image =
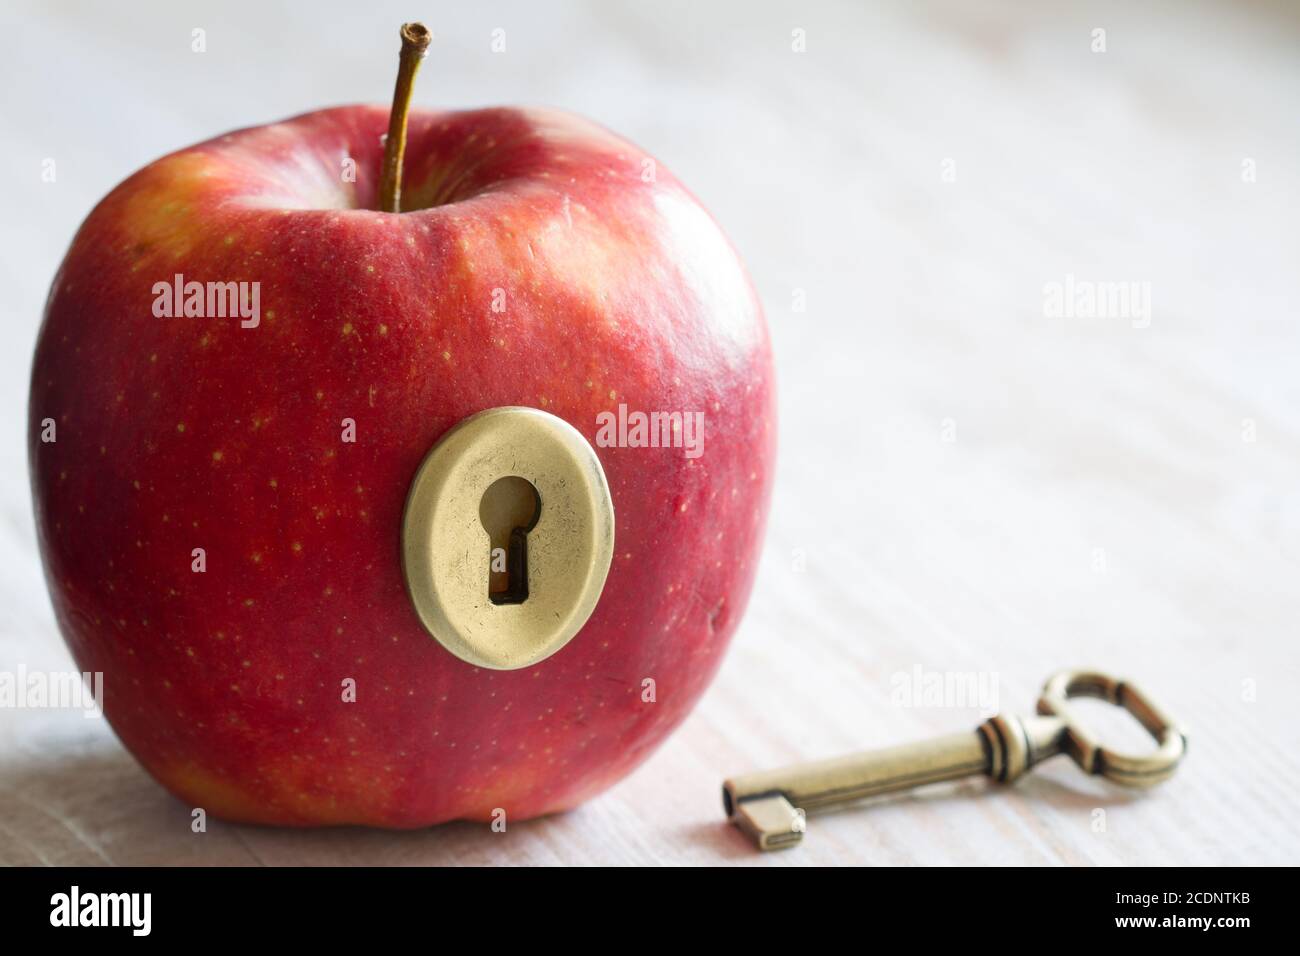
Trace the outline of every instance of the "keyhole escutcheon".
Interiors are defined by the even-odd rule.
[[[480,520],[489,537],[488,574],[488,597],[492,603],[498,605],[523,603],[529,597],[528,586],[527,538],[540,519],[541,499],[536,487],[527,479],[517,476],[507,476],[494,481],[482,495],[479,510]]]

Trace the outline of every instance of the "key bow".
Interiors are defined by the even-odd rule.
[[[1187,732],[1158,707],[1134,684],[1099,672],[1083,671],[1063,671],[1053,675],[1047,682],[1037,703],[1038,714],[1058,717],[1066,724],[1061,747],[1084,772],[1100,775],[1125,786],[1148,787],[1167,779],[1177,767],[1187,750]],[[1104,747],[1076,716],[1068,700],[1081,697],[1100,699],[1127,710],[1157,742],[1156,752],[1136,757]]]

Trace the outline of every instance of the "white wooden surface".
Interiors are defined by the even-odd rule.
[[[770,533],[756,594],[718,681],[687,725],[636,775],[577,812],[496,833],[462,824],[417,833],[284,831],[213,825],[206,834],[130,760],[103,723],[70,713],[0,710],[0,863],[289,863],[1122,864],[1298,862],[1300,626],[1300,123],[1300,13],[1288,3],[609,3],[432,6],[425,13],[437,36],[416,97],[426,105],[544,102],[591,115],[653,151],[705,200],[741,248],[767,305],[779,362],[783,446]],[[1,287],[5,299],[0,385],[0,669],[68,669],[38,568],[25,472],[26,369],[48,283],[79,220],[115,182],[163,152],[226,130],[337,102],[388,98],[398,22],[419,11],[404,3],[65,4],[9,2],[0,36]],[[721,822],[718,783],[732,773],[975,725],[975,709],[899,706],[893,674],[976,671],[997,679],[1001,707],[1027,710],[1050,671],[1080,664],[1136,677],[1193,729],[1191,757],[1171,783],[1138,797],[1052,764],[1009,792],[971,784],[812,820],[802,849],[760,857]],[[1046,317],[1043,286],[1066,278],[1151,283],[1152,321]],[[207,53],[190,52],[192,28],[207,30]],[[489,52],[495,27],[506,30],[506,53]],[[1106,30],[1106,53],[1090,52],[1094,28]],[[40,181],[43,159],[56,160],[57,182]],[[806,53],[791,51],[793,29],[806,30]]]

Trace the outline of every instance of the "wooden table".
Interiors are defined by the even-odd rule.
[[[417,833],[284,831],[212,824],[206,834],[133,763],[103,722],[64,712],[0,710],[0,863],[188,863],[1203,864],[1297,862],[1300,729],[1300,373],[1300,123],[1300,16],[1287,3],[1067,3],[703,4],[442,7],[417,100],[426,105],[535,101],[587,113],[655,152],[703,198],[739,245],[765,301],[780,365],[782,450],[770,532],[755,595],[721,675],[692,719],[641,769],[608,794],[564,817],[511,825],[504,835],[463,823]],[[311,20],[267,4],[225,4],[196,13],[166,3],[66,10],[27,3],[0,37],[0,82],[9,93],[0,127],[8,178],[0,229],[0,275],[7,299],[0,421],[0,669],[68,669],[39,572],[24,467],[26,370],[47,286],[79,220],[113,184],[160,153],[225,130],[336,102],[387,99],[399,13],[352,4],[314,5]],[[975,726],[978,707],[908,705],[901,692],[946,675],[973,674],[1006,710],[1029,711],[1044,678],[1067,666],[1093,666],[1136,678],[1192,728],[1191,755],[1173,781],[1147,794],[1124,793],[1060,760],[1006,791],[972,782],[812,819],[802,848],[760,857],[722,821],[718,783],[729,774]],[[1090,316],[1053,305],[1069,283],[1133,283],[1139,298]],[[207,52],[191,52],[193,28],[205,29]],[[506,53],[490,52],[495,27],[506,30]],[[41,182],[44,159],[56,160],[57,182]],[[806,52],[792,51],[793,30],[805,30]]]

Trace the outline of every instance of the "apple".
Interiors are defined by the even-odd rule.
[[[629,773],[684,720],[716,672],[752,589],[772,480],[775,434],[773,364],[761,308],[739,259],[711,217],[661,163],[600,126],[558,111],[510,108],[407,112],[343,106],[228,134],[166,156],[132,175],[90,212],[53,281],[32,367],[29,450],[39,542],[58,624],[81,670],[104,673],[103,711],[124,745],[159,782],[187,804],[228,820],[287,825],[357,824],[406,829],[453,819],[522,819],[573,807]],[[594,446],[607,477],[617,520],[614,559],[594,614],[566,647],[538,664],[512,672],[475,667],[453,656],[423,629],[404,587],[399,542],[405,497],[423,458],[444,433],[477,411],[504,405],[533,406],[566,420]],[[703,413],[703,441],[695,450],[596,440],[600,422],[620,414]],[[400,212],[380,211],[384,159],[404,139]],[[406,136],[384,133],[399,112]]]

